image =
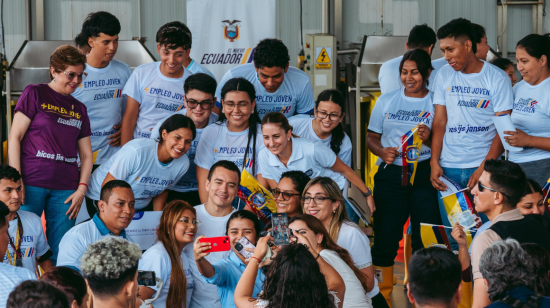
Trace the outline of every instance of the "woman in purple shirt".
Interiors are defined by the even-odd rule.
[[[53,254],[51,261],[56,264],[59,243],[64,234],[73,226],[86,192],[92,168],[92,151],[90,139],[91,132],[86,106],[70,95],[81,83],[85,76],[84,72],[86,57],[73,46],[65,45],[57,48],[50,58],[50,84],[33,84],[26,87],[17,104],[8,143],[9,164],[22,173],[22,210],[30,211],[40,216],[44,210],[46,221],[46,235]],[[79,156],[81,164],[80,173],[77,161]]]

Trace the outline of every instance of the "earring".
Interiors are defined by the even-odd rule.
[[[54,84],[56,81],[55,77],[53,80]]]
[[[333,213],[334,214],[337,212],[334,210]]]

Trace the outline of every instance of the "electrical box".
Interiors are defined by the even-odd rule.
[[[336,36],[328,34],[307,34],[305,37],[305,44],[304,48],[305,56],[304,70],[310,78],[313,89],[314,98],[316,99],[317,97],[323,90],[328,89],[336,88],[337,76],[338,69],[337,64]]]

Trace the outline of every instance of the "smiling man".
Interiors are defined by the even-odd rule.
[[[188,170],[182,178],[170,189],[166,203],[176,199],[181,200],[185,200],[194,206],[200,204],[200,200],[198,190],[198,183],[196,173],[196,167],[194,160],[197,146],[204,128],[208,125],[218,120],[218,115],[211,111],[216,101],[215,94],[217,84],[215,79],[205,73],[197,73],[187,78],[184,84],[184,89],[185,93],[184,99],[186,108],[177,112],[190,118],[194,122],[196,129],[196,136],[192,143],[190,148],[187,153],[189,159],[190,165]],[[167,116],[156,124],[151,133],[151,138],[155,139],[159,137],[159,130],[161,126],[170,116]]]
[[[122,90],[131,74],[131,69],[127,64],[113,59],[118,49],[118,35],[121,29],[119,21],[115,16],[107,12],[102,11],[89,14],[82,26],[81,32],[75,39],[76,44],[90,46],[90,51],[86,58],[86,68],[84,72],[87,76],[75,91],[72,96],[86,105],[90,122],[92,133],[91,137],[92,151],[96,153],[94,163],[94,170],[101,164],[105,162],[120,149],[120,127],[123,111],[126,101],[126,95],[121,95]]]
[[[218,86],[216,93],[216,98],[221,99],[221,92],[223,87],[228,80],[238,77],[243,77],[252,83],[256,91],[256,101],[258,113],[261,119],[266,114],[270,112],[282,112],[287,118],[297,114],[312,114],[315,106],[315,100],[311,83],[307,74],[297,68],[288,66],[290,58],[287,48],[280,39],[264,39],[257,44],[253,55],[254,63],[250,63],[238,66],[228,71],[223,77]],[[214,112],[219,113],[220,101],[218,101]]]
[[[76,270],[80,271],[80,258],[85,252],[87,247],[98,240],[108,236],[117,236],[132,241],[126,234],[125,230],[131,222],[135,213],[134,205],[135,201],[131,187],[127,182],[120,180],[112,180],[104,185],[101,190],[101,198],[98,203],[99,213],[95,214],[93,218],[74,227],[62,238],[59,248],[63,253],[59,254],[57,266],[68,266]]]
[[[185,93],[183,88],[185,80],[191,75],[190,71],[184,67],[184,63],[189,57],[189,51],[191,44],[190,34],[183,29],[180,22],[175,21],[163,25],[156,34],[157,50],[160,57],[160,61],[141,65],[135,69],[121,93],[128,96],[126,110],[123,117],[121,132],[121,146],[133,139],[150,137],[152,128],[162,119],[184,108],[184,97]]]

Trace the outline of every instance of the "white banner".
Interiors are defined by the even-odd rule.
[[[191,56],[194,60],[209,69],[219,82],[228,70],[240,64],[251,63],[254,49],[258,42],[263,38],[276,38],[276,22],[275,18],[276,10],[276,0],[187,0],[187,25],[191,30],[193,38]]]

